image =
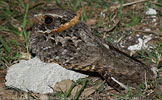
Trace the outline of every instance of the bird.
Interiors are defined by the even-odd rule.
[[[56,63],[60,65],[69,70],[81,71],[86,72],[94,72],[99,74],[105,79],[108,84],[118,91],[127,90],[129,87],[134,88],[138,87],[140,84],[144,83],[148,80],[156,80],[156,72],[151,65],[149,66],[134,58],[119,50],[109,43],[108,43],[101,38],[95,35],[89,26],[83,22],[79,20],[80,15],[81,17],[82,9],[76,12],[68,9],[58,8],[50,8],[48,9],[43,9],[33,15],[34,21],[33,20],[34,25],[33,25],[30,37],[29,36],[28,48],[31,54],[38,57],[41,60],[47,63]]]

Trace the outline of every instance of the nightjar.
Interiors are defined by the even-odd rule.
[[[156,74],[150,67],[122,52],[117,49],[95,35],[94,35],[89,26],[79,20],[79,18],[81,11],[79,11],[76,13],[70,10],[58,8],[53,8],[51,9],[46,9],[42,10],[33,16],[35,20],[31,35],[29,41],[28,47],[31,53],[38,57],[43,61],[49,63],[55,62],[68,69],[77,70],[81,71],[96,72],[100,74],[107,82],[107,83],[113,87],[117,90],[127,89],[127,85],[136,88],[140,83],[144,83],[147,80],[155,80]]]

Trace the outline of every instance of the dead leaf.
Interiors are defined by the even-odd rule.
[[[54,89],[56,91],[62,91],[64,93],[69,90],[69,89],[73,83],[71,80],[63,80],[63,81],[56,83]]]
[[[79,90],[80,92],[80,90],[82,87],[82,85],[78,85],[74,87],[71,93],[72,97],[74,97]]]
[[[84,90],[81,95],[83,97],[88,97],[89,96],[97,90],[95,89],[98,89],[99,88],[101,84],[98,84],[100,85],[90,87],[85,89]]]

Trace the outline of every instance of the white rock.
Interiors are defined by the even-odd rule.
[[[137,50],[137,51],[142,49],[143,48],[148,48],[147,42],[151,40],[152,39],[151,35],[147,36],[144,36],[144,39],[138,38],[138,44],[133,45],[128,47],[127,49],[131,51],[133,51]]]
[[[156,15],[157,13],[155,9],[151,8],[149,8],[146,12],[147,15]]]
[[[33,59],[27,61],[23,60],[19,61],[21,62],[17,64],[15,64],[10,67],[9,68],[7,72],[6,79],[6,86],[8,86],[14,88],[18,88],[20,89],[28,92],[29,90],[34,92],[37,93],[42,93],[40,94],[48,93],[52,93],[53,91],[50,87],[50,86],[54,86],[56,83],[61,81],[62,80],[71,79],[69,80],[74,80],[74,81],[79,79],[80,78],[84,78],[88,76],[86,75],[69,70],[66,69],[62,67],[57,64],[53,63],[45,63],[41,61],[37,58],[33,58]]]
[[[147,46],[148,41],[149,41],[153,38],[151,37],[152,35],[153,34],[149,35],[145,36],[147,35],[144,36],[143,44],[143,48],[148,48],[148,44]]]
[[[132,51],[137,50],[141,50],[143,42],[144,41],[140,38],[138,38],[139,43],[128,47],[128,50]]]
[[[147,31],[151,31],[151,29],[147,28],[143,30]]]
[[[156,16],[154,16],[158,13],[157,12],[155,9],[151,8],[150,8],[146,11],[146,15],[153,15],[150,17],[154,18],[152,20],[152,22],[156,22]]]

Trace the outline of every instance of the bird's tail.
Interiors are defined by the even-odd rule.
[[[113,77],[111,77],[111,76],[108,72],[104,71],[98,73],[106,80],[106,82],[110,85],[116,90],[120,92],[122,90],[126,90],[129,88],[127,86],[117,80]]]
[[[98,67],[95,65],[81,66],[76,65],[72,65],[67,67],[69,68],[67,69],[70,69],[82,71],[97,72],[105,79],[108,84],[112,86],[115,90],[119,91],[123,90],[128,89],[127,86],[120,82],[118,80],[111,76],[107,70],[108,69],[106,69],[102,67]]]

